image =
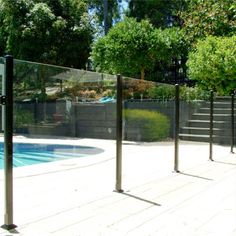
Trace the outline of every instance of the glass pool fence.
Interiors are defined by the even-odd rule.
[[[105,139],[116,139],[116,110],[117,80],[116,76],[88,71],[17,60],[14,60],[14,82],[13,86],[14,98],[14,134],[30,136],[42,136],[71,137]],[[176,87],[172,85],[140,80],[126,77],[123,77],[122,89],[123,119],[123,139],[131,141],[142,141],[146,142],[165,141],[174,141],[176,130]],[[209,131],[210,91],[204,91],[197,88],[193,88],[186,86],[179,86],[179,125],[180,139],[194,141],[209,141]],[[227,123],[229,128],[231,112],[229,111],[231,106],[229,98],[228,115],[225,121],[219,122],[221,118],[216,116],[215,136],[220,136],[220,124]],[[2,81],[3,73],[3,59],[0,58],[0,78]],[[229,130],[224,136],[230,136]],[[216,142],[222,142],[215,137]],[[220,114],[220,108],[216,109]],[[231,138],[228,138],[228,144]]]

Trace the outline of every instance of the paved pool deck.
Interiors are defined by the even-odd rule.
[[[209,145],[205,143],[180,142],[179,159],[179,165],[180,173],[173,172],[174,158],[174,142],[147,143],[140,143],[124,142],[123,149],[123,178],[122,183],[123,193],[114,192],[115,186],[115,141],[84,139],[66,139],[62,140],[42,139],[27,139],[17,136],[17,140],[29,142],[56,143],[85,145],[103,148],[104,152],[93,156],[30,166],[14,168],[14,223],[18,226],[15,230],[7,231],[0,229],[0,235],[11,236],[9,235],[43,236],[51,235],[60,236],[149,236],[231,236],[236,235],[236,154],[230,153],[230,147],[213,145],[213,161],[209,161]],[[4,224],[3,171],[0,170],[0,184],[2,197],[0,199],[0,223]]]

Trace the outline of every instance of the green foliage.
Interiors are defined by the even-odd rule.
[[[183,26],[186,32],[186,35],[193,41],[199,38],[203,38],[209,35],[216,36],[228,36],[232,35],[236,33],[236,4],[234,0],[185,0],[187,8],[186,10],[179,13],[184,23]]]
[[[134,127],[134,128],[139,130],[141,135],[141,140],[139,141],[149,141],[147,142],[156,141],[160,141],[165,140],[169,136],[170,128],[170,122],[166,116],[160,113],[146,110],[132,109],[126,109],[124,113],[125,118],[127,123],[127,126]]]
[[[154,87],[149,90],[149,94],[150,98],[154,99],[158,99],[171,100],[175,98],[175,88],[174,86],[166,85],[162,85]]]
[[[92,28],[87,10],[87,6],[83,0],[59,0],[53,1],[47,0],[43,1],[21,0],[16,1],[6,0],[0,0],[0,54],[3,54],[4,52],[13,54],[15,58],[54,64],[79,68],[85,68],[85,65],[89,56],[90,46],[92,39]]]
[[[32,124],[34,121],[33,113],[27,110],[17,110],[14,115],[14,128],[22,128],[27,125]]]
[[[226,95],[230,94],[235,87],[236,69],[236,36],[228,37],[223,38],[210,36],[203,40],[197,43],[195,52],[190,53],[188,62],[187,63],[189,70],[189,74],[190,78],[197,81],[199,86],[203,88],[208,90],[212,89],[222,95]]]
[[[148,21],[144,20],[138,22],[132,18],[125,18],[125,20],[115,25],[106,36],[98,40],[93,46],[92,57],[96,68],[101,71],[111,73],[120,73],[125,75],[134,77],[138,74],[141,74],[141,79],[143,79],[145,70],[149,70],[153,68],[157,62],[164,61],[170,61],[170,59],[173,55],[177,57],[184,51],[180,48],[184,46],[184,42],[183,36],[179,30],[180,29],[175,28],[163,31],[159,29],[155,29]]]
[[[182,6],[184,2],[183,0],[167,0],[169,1],[161,0],[148,0],[144,1],[136,0],[130,0],[129,3],[129,9],[127,13],[127,16],[132,17],[134,17],[139,21],[143,19],[149,19],[152,24],[157,27],[166,28],[164,27],[169,27],[169,24],[175,25],[179,25],[180,24],[179,19],[177,16],[178,11]]]
[[[180,86],[180,93],[179,95],[181,100],[184,101],[204,100],[208,100],[210,95],[209,91],[203,89],[197,86],[193,87],[184,86]],[[148,97],[152,99],[169,100],[174,100],[176,95],[176,91],[175,86],[165,84],[161,84],[154,87],[150,88],[148,93]]]
[[[179,59],[180,59],[188,54],[188,49],[189,51],[190,46],[189,42],[186,40],[185,36],[184,31],[177,27],[170,27],[172,28],[167,28],[162,31],[161,32],[162,41],[164,41],[164,46],[165,44],[166,49],[163,53],[162,58],[164,58],[166,62],[170,62],[170,59],[174,58]]]
[[[124,21],[117,24],[109,31],[108,35],[101,39],[95,44],[93,49],[92,56],[96,66],[99,66],[101,71],[107,71],[111,73],[122,73],[129,76],[135,74],[139,73],[143,69],[152,66],[155,58],[156,51],[154,42],[155,42],[154,30],[152,26],[149,22],[145,21],[138,23],[133,19],[127,17]]]
[[[201,88],[197,86],[193,87],[184,86],[180,86],[180,99],[184,101],[204,100],[209,100],[210,95],[210,91],[201,89]]]

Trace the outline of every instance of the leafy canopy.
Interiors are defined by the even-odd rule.
[[[164,28],[171,26],[169,25],[179,26],[181,22],[180,23],[180,19],[178,16],[178,11],[182,9],[186,1],[182,0],[148,0],[144,1],[136,0],[129,0],[129,8],[127,12],[127,16],[136,18],[139,22],[143,19],[148,19],[155,27],[159,27]]]
[[[228,36],[232,35],[236,33],[236,4],[235,0],[185,0],[186,4],[186,8],[184,11],[180,11],[179,15],[182,19],[184,23],[183,26],[186,31],[186,35],[193,41],[200,38],[203,38],[210,35],[215,36]]]
[[[236,76],[236,36],[228,37],[216,37],[210,36],[203,40],[198,42],[196,46],[196,51],[189,54],[189,59],[187,63],[189,70],[189,77],[197,81],[199,85],[205,89],[212,89],[223,95],[225,94],[228,95],[236,88],[236,84],[235,80]]]
[[[4,52],[13,54],[16,58],[35,61],[80,68],[84,68],[88,58],[93,31],[87,11],[87,6],[83,0],[57,0],[53,1],[49,0],[42,1],[36,0],[19,0],[15,1],[9,0],[0,0],[0,53],[3,54]]]
[[[155,29],[146,19],[138,22],[133,18],[126,17],[125,20],[115,25],[105,37],[101,38],[94,44],[92,52],[92,58],[96,67],[102,72],[117,73],[121,73],[127,76],[135,76],[139,73],[141,74],[141,78],[144,79],[144,71],[147,70],[152,69],[157,61],[168,61],[174,53],[176,57],[182,51],[177,48],[183,47],[183,36],[177,28],[169,29],[163,31],[160,29]]]

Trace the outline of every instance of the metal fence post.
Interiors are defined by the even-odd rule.
[[[122,132],[122,77],[121,75],[117,75],[117,89],[116,108],[116,185],[115,190],[118,192],[123,192],[122,187],[122,135],[123,137]]]
[[[214,94],[212,90],[210,92],[210,120],[209,135],[209,160],[213,161],[213,156],[212,158],[213,152],[212,153],[213,146],[213,112],[214,108],[213,106]]]
[[[231,96],[231,153],[234,153],[233,149],[234,145],[234,134],[235,136],[234,131],[234,127],[235,129],[234,124],[234,98],[235,94],[233,93]]]
[[[17,226],[13,224],[13,137],[13,81],[13,57],[9,55],[5,57],[5,78],[6,80],[4,84],[4,88],[5,94],[1,97],[6,99],[1,99],[2,105],[5,105],[4,114],[4,177],[5,177],[4,181],[5,187],[4,185],[5,191],[5,204],[4,223],[1,227],[8,230],[16,228]]]
[[[174,170],[175,172],[179,172],[179,86],[177,83],[175,86],[175,148],[174,165]]]

